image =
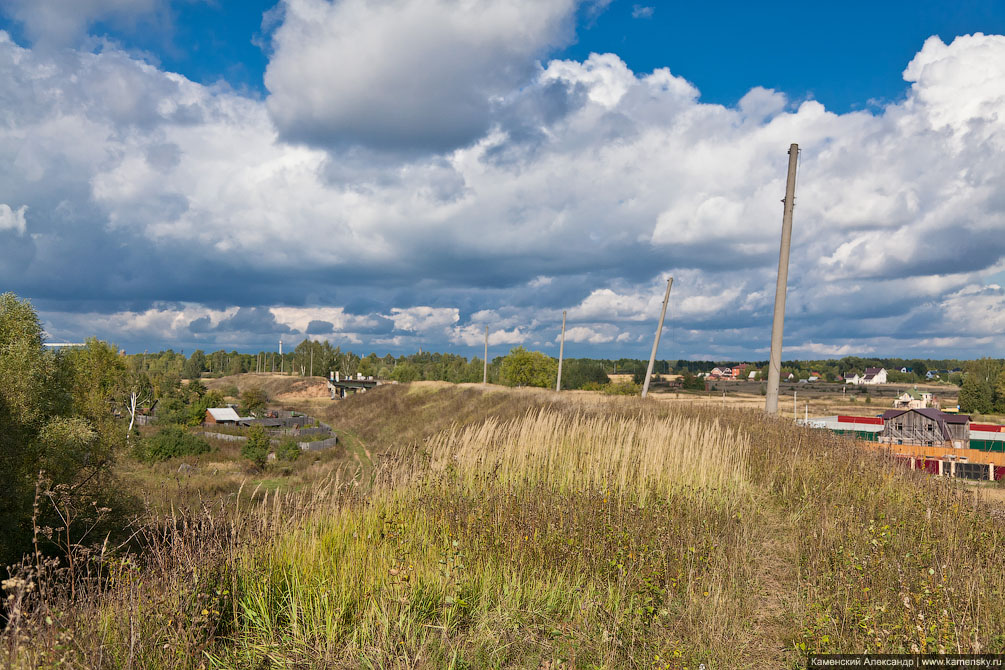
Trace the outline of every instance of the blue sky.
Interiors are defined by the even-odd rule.
[[[54,340],[101,336],[129,349],[257,349],[278,339],[324,338],[362,352],[434,349],[473,354],[486,324],[495,347],[553,348],[563,308],[570,312],[570,356],[646,355],[665,275],[677,276],[669,335],[660,352],[668,358],[766,359],[785,152],[790,141],[803,146],[785,355],[1001,356],[1005,340],[1005,189],[1005,123],[998,112],[1005,100],[1005,6],[998,2],[776,3],[646,3],[552,0],[456,4],[453,0],[226,2],[150,0],[80,0],[69,13],[58,0],[13,0],[2,9],[0,60],[0,158],[0,240],[9,251],[0,265],[0,284],[35,302]]]

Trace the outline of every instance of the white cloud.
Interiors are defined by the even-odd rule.
[[[390,318],[394,323],[396,329],[405,331],[420,332],[440,331],[456,323],[459,319],[459,312],[457,308],[435,308],[427,306],[418,306],[409,308],[392,308]]]
[[[616,329],[610,326],[602,327],[575,326],[567,329],[566,336],[568,342],[596,344],[602,344],[614,341],[616,336]],[[561,333],[555,339],[556,343],[561,339]]]
[[[850,356],[860,356],[875,352],[874,348],[870,346],[857,343],[852,344],[850,343],[837,345],[811,342],[808,342],[794,346],[785,347],[787,351],[796,351],[815,356],[835,357]]]
[[[48,46],[67,46],[80,40],[92,24],[98,21],[111,21],[115,23],[131,24],[156,12],[164,6],[163,0],[7,0],[2,11],[23,24],[27,34],[34,42]]]
[[[264,78],[270,93],[268,106],[278,126],[287,137],[325,146],[358,144],[383,149],[451,149],[477,139],[487,130],[493,101],[529,80],[544,49],[570,40],[575,0],[381,0],[284,0],[284,20],[273,36],[274,52]]]
[[[335,334],[368,342],[392,338],[395,327],[426,341],[480,346],[487,323],[495,343],[552,342],[565,307],[571,324],[643,352],[658,312],[667,273],[676,276],[669,314],[686,351],[759,351],[768,339],[787,148],[795,140],[801,147],[785,341],[797,346],[864,347],[892,354],[953,341],[964,347],[1005,346],[1005,304],[986,283],[1005,266],[1005,166],[993,148],[1005,146],[1005,37],[981,35],[926,43],[904,73],[911,84],[906,99],[875,113],[833,114],[813,100],[794,107],[779,93],[754,88],[735,109],[701,103],[695,86],[665,69],[636,75],[614,54],[547,63],[515,77],[490,80],[501,110],[471,143],[439,155],[381,156],[358,149],[319,149],[286,143],[274,121],[275,104],[294,111],[303,100],[275,90],[268,104],[158,70],[119,51],[49,53],[20,47],[0,32],[0,93],[20,102],[0,109],[0,181],[4,187],[0,226],[13,241],[0,282],[28,297],[58,302],[48,313],[120,314],[126,300],[135,315],[152,305],[243,305],[225,318],[244,341],[285,331],[306,332],[313,320],[333,324]],[[282,43],[314,25],[319,50],[340,11],[387,21],[363,29],[361,45],[404,29],[381,7],[420,12],[419,4],[295,1],[277,38],[276,75],[300,61]],[[530,63],[561,26],[568,4],[543,5],[522,16],[547,16],[501,64]],[[413,63],[418,80],[455,76],[457,86],[489,66],[481,54],[460,74],[435,59]],[[363,73],[385,86],[384,70],[418,52],[405,43]],[[349,80],[335,104],[363,108],[375,102]],[[158,332],[124,316],[120,332],[136,339]],[[169,341],[189,336],[162,316],[149,316]],[[460,39],[466,14],[438,32],[449,46]],[[515,24],[501,20],[486,49],[505,41]],[[419,103],[400,131],[436,109]],[[322,90],[316,102],[323,117],[330,102]],[[427,146],[429,137],[405,138],[410,146]],[[430,1],[428,19],[447,5]],[[303,76],[322,82],[323,66]]]
[[[637,19],[644,18],[650,18],[654,15],[655,8],[651,6],[644,6],[635,4],[637,5],[633,5],[632,13],[632,17]]]
[[[26,216],[27,206],[22,206],[15,210],[6,204],[0,203],[0,230],[11,230],[20,235],[24,235],[26,231]]]
[[[464,326],[453,327],[448,340],[452,343],[470,347],[484,346],[485,337],[484,326],[471,324]],[[502,328],[489,330],[489,346],[512,344],[522,344],[526,342],[529,336],[518,327],[516,327],[508,331]]]

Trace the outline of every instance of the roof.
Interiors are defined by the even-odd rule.
[[[225,408],[208,408],[207,410],[215,421],[237,421],[241,418],[233,408],[227,407]]]
[[[868,367],[865,371],[866,376],[867,375],[874,375],[880,373],[883,369],[884,368]]]
[[[951,435],[946,424],[961,424],[966,425],[971,418],[967,415],[959,415],[947,414],[935,408],[915,408],[906,410],[888,410],[883,413],[882,417],[885,422],[909,412],[916,412],[935,422],[940,427],[943,437],[947,441],[951,439]]]

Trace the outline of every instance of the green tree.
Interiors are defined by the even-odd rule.
[[[509,354],[502,360],[500,372],[501,380],[505,384],[511,386],[532,386],[546,388],[553,386],[557,375],[557,360],[537,351],[528,351],[520,345],[511,350]]]
[[[418,368],[414,365],[407,362],[397,364],[391,372],[390,379],[404,383],[416,381],[421,378],[421,374]]]
[[[198,379],[206,368],[207,358],[202,350],[195,350],[185,364],[183,370],[183,377],[190,379]]]
[[[608,384],[610,380],[601,362],[585,359],[569,359],[563,361],[562,384],[562,389],[580,389],[589,384],[596,386],[602,386]],[[478,373],[482,373],[479,364]]]
[[[995,384],[994,395],[995,411],[999,413],[1005,413],[1005,368],[999,374]]]
[[[223,407],[225,404],[225,398],[222,392],[215,390],[211,390],[199,399],[192,402],[189,407],[188,418],[188,425],[195,426],[200,425],[205,419],[207,409]]]
[[[961,411],[969,413],[990,413],[993,408],[993,389],[990,384],[981,379],[977,375],[968,372],[964,376],[962,386],[959,393],[959,403]]]
[[[141,441],[135,450],[135,455],[139,460],[150,463],[158,462],[181,456],[200,454],[210,452],[210,445],[203,439],[187,432],[182,427],[174,425],[165,427],[157,433]]]
[[[243,457],[248,459],[260,468],[264,467],[267,461],[270,448],[270,440],[264,429],[260,426],[256,425],[251,427],[248,432],[248,438],[242,446],[241,452]]]
[[[287,436],[282,439],[276,449],[276,457],[278,461],[291,462],[297,460],[301,454],[301,450],[296,440],[292,436]]]
[[[253,414],[257,415],[263,413],[269,400],[264,390],[258,387],[252,387],[244,391],[240,397],[240,405],[241,413],[246,416]]]
[[[108,441],[112,433],[94,424],[93,419],[101,422],[103,426],[112,425],[110,405],[99,403],[115,380],[102,364],[95,367],[97,377],[88,383],[87,370],[74,368],[66,356],[44,349],[41,325],[31,303],[19,300],[13,293],[3,293],[0,299],[0,458],[0,566],[16,561],[30,545],[34,492],[39,473],[44,471],[50,485],[65,484],[71,486],[77,499],[93,499],[103,494],[108,483],[108,466],[116,441]],[[92,341],[77,362],[84,362],[91,353],[108,362],[97,341]],[[49,509],[41,509],[39,523],[58,526]],[[125,434],[118,428],[114,432],[122,441]],[[82,515],[79,523],[88,523],[89,519]]]

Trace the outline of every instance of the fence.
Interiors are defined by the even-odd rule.
[[[248,439],[246,436],[206,431],[202,431],[198,434],[211,438],[231,442],[242,442]]]
[[[330,448],[337,444],[337,436],[334,435],[330,438],[322,441],[306,442],[299,442],[298,445],[301,450],[306,451],[318,451]]]
[[[307,442],[297,442],[297,446],[303,451],[321,451],[332,447],[337,444],[337,436],[333,434],[330,438],[323,440]],[[200,434],[210,438],[231,442],[243,442],[248,440],[247,436],[225,434],[207,431],[201,431]],[[278,438],[270,438],[270,444],[277,445],[281,442]]]

